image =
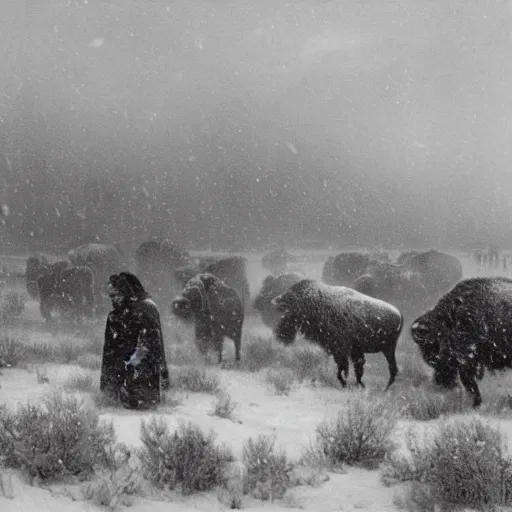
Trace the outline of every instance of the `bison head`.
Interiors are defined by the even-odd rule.
[[[173,313],[182,318],[187,319],[193,315],[204,314],[209,314],[210,310],[210,302],[209,297],[215,287],[216,281],[215,276],[208,274],[199,274],[188,281],[182,292],[182,294],[172,302],[172,309]]]
[[[418,346],[425,361],[430,366],[434,367],[438,362],[440,350],[440,338],[441,332],[437,326],[437,322],[433,322],[435,321],[427,314],[421,316],[414,321],[411,326],[411,333],[413,340]]]
[[[411,326],[411,332],[413,340],[417,344],[426,363],[434,369],[434,382],[437,384],[446,388],[455,388],[458,375],[456,367],[453,363],[451,356],[445,357],[450,353],[442,350],[443,346],[447,339],[447,333],[445,327],[441,321],[430,314],[428,312],[413,322]]]
[[[271,302],[271,306],[281,315],[275,327],[275,334],[278,340],[286,344],[291,344],[295,339],[301,324],[301,317],[300,298],[293,290],[289,290],[284,293],[274,298]]]
[[[172,312],[177,316],[185,320],[189,320],[193,315],[191,304],[186,298],[181,296],[174,299],[171,304]]]

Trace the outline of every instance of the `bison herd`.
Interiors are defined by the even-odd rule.
[[[454,387],[458,380],[473,397],[474,407],[482,402],[477,380],[483,377],[485,370],[494,371],[512,367],[512,288],[512,280],[498,277],[462,279],[462,264],[458,258],[435,250],[403,252],[393,263],[385,253],[367,254],[349,251],[326,259],[319,282],[292,269],[297,257],[280,249],[265,255],[261,266],[269,272],[252,302],[247,274],[247,259],[237,256],[222,258],[194,258],[186,251],[166,241],[152,240],[140,245],[135,254],[136,274],[163,309],[186,322],[193,322],[197,347],[204,355],[211,349],[215,351],[221,364],[224,337],[234,341],[236,361],[240,361],[243,323],[248,313],[256,314],[266,326],[273,330],[278,341],[290,345],[300,333],[306,340],[316,343],[332,356],[337,366],[337,376],[342,386],[346,386],[349,364],[353,365],[357,385],[362,386],[366,353],[382,353],[388,363],[389,377],[386,390],[392,385],[398,373],[395,352],[404,324],[409,324],[412,338],[425,362],[432,368],[434,382],[446,388]],[[49,262],[44,256],[32,256],[26,262],[26,285],[29,295],[39,301],[41,315],[49,323],[56,311],[77,321],[94,317],[108,306],[106,284],[110,275],[127,269],[128,263],[115,247],[102,244],[88,244],[69,251],[67,261]]]

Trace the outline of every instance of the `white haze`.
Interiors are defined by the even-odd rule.
[[[58,246],[98,238],[119,242],[155,234],[174,237],[191,244],[224,236],[228,245],[242,241],[243,248],[261,247],[276,239],[291,242],[302,236],[334,244],[345,243],[465,247],[493,243],[511,247],[509,227],[512,181],[510,146],[512,12],[510,2],[498,1],[282,1],[40,0],[4,0],[0,9],[0,94],[2,201],[12,210],[6,239],[18,246],[47,242]],[[99,201],[91,191],[91,179],[102,194]]]

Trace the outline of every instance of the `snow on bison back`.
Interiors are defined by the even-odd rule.
[[[503,370],[512,367],[512,279],[497,277],[463,279],[439,300],[436,306],[419,317],[411,324],[411,332],[413,339],[420,349],[423,358],[434,370],[434,381],[441,386],[449,388],[455,386],[458,377],[467,391],[472,394],[474,407],[478,407],[482,401],[476,378],[484,367],[490,370]]]

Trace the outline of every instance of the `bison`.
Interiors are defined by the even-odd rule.
[[[195,340],[200,352],[206,355],[209,348],[213,348],[217,351],[219,364],[222,363],[223,341],[225,337],[231,338],[235,346],[235,360],[240,362],[240,357],[242,330],[244,319],[244,310],[242,302],[237,291],[212,274],[202,273],[191,278],[184,288],[180,296],[172,301],[172,310],[175,315],[185,320],[192,320],[195,325]]]
[[[137,272],[145,287],[158,299],[167,299],[172,297],[181,289],[180,285],[175,278],[175,270],[181,267],[192,265],[192,259],[186,250],[166,240],[149,240],[141,244],[138,248],[135,255]]]
[[[337,376],[342,386],[347,386],[342,374],[348,375],[349,359],[353,362],[358,386],[365,387],[362,381],[366,353],[383,353],[388,363],[390,376],[385,390],[393,384],[398,373],[395,355],[396,346],[403,326],[403,318],[401,312],[394,306],[383,301],[369,297],[348,287],[324,285],[310,279],[304,279],[293,285],[284,293],[273,299],[272,303],[282,315],[275,329],[275,334],[278,340],[285,344],[293,343],[299,331],[308,340],[316,343],[333,356],[338,368]]]
[[[437,300],[440,296],[452,288],[456,283],[462,279],[463,273],[462,265],[459,259],[454,256],[434,250],[434,249],[411,256],[405,264],[410,271],[419,274],[424,284],[431,299]]]
[[[274,298],[288,290],[290,286],[304,279],[305,275],[295,272],[280,275],[276,277],[270,275],[265,278],[263,282],[260,290],[254,301],[253,306],[256,311],[258,311],[264,324],[272,329],[274,329],[280,317],[280,313],[270,304]]]
[[[26,264],[25,276],[27,292],[32,299],[38,299],[38,293],[37,280],[40,275],[48,268],[49,264],[48,260],[45,256],[39,255],[33,255],[28,258]]]
[[[220,259],[206,266],[202,266],[202,260],[199,261],[198,265],[181,268],[175,271],[175,277],[183,288],[192,277],[202,273],[207,273],[215,276],[237,291],[245,307],[250,303],[250,288],[246,270],[247,262],[246,258],[238,256],[233,256],[226,258]]]
[[[66,314],[71,314],[75,321],[93,317],[94,310],[94,277],[90,268],[83,266],[71,266],[66,262],[58,262],[48,267],[37,279],[37,284],[41,315],[48,322],[52,321],[51,312],[56,310]]]
[[[371,258],[366,254],[355,252],[341,253],[336,256],[328,258],[324,265],[322,276],[322,280],[326,285],[341,286],[350,286],[354,280],[366,272]]]
[[[90,268],[94,276],[94,292],[96,304],[103,309],[108,307],[108,279],[110,275],[118,273],[124,270],[125,265],[119,252],[114,246],[105,244],[95,243],[80,245],[68,252],[68,258],[74,266],[84,266]]]
[[[450,388],[455,386],[459,377],[463,386],[473,397],[473,406],[477,407],[483,402],[476,380],[482,377],[485,368],[492,371],[512,368],[512,279],[497,277],[468,278],[460,282],[439,300],[436,306],[416,319],[411,326],[411,333],[414,341],[418,346],[425,362],[434,369],[434,381],[441,386]]]
[[[400,265],[404,265],[402,264],[408,263],[411,258],[421,253],[419,252],[421,251],[413,250],[406,250],[401,253],[398,257],[395,263],[395,264]]]
[[[367,272],[355,280],[352,285],[354,289],[369,296],[389,302],[397,306],[404,313],[405,311],[418,313],[425,304],[428,294],[427,290],[419,274],[395,265],[383,263],[372,265]]]

